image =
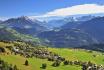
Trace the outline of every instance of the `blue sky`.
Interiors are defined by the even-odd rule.
[[[54,11],[54,10],[58,9],[65,8],[77,5],[90,4],[104,5],[104,0],[0,0],[0,17],[12,17],[25,15],[28,16],[32,16],[44,14],[48,12]]]

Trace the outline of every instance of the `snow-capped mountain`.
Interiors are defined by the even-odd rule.
[[[75,25],[76,26],[77,24],[80,24],[80,23],[76,23],[77,22],[87,21],[95,17],[94,16],[88,15],[88,16],[80,16],[80,17],[75,17],[75,16],[71,17],[68,16],[68,17],[65,17],[60,19],[53,19],[53,20],[49,20],[49,21],[47,21],[47,23],[45,24],[49,28],[53,29],[53,28],[60,28],[62,26],[66,25],[66,24],[69,24],[71,26],[72,25],[71,29]],[[75,24],[74,24],[75,23]]]

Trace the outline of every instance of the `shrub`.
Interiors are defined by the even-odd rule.
[[[27,66],[29,65],[28,60],[25,61],[25,62],[26,67]]]
[[[53,63],[52,66],[56,67],[60,66],[61,61],[60,63],[60,61],[57,61]]]
[[[69,60],[68,62],[67,60],[63,62],[65,64],[63,65],[68,65],[69,64]]]
[[[54,59],[52,58],[48,58],[48,61],[54,61]]]
[[[0,59],[0,70],[20,70],[16,67],[18,66],[14,66],[13,68],[12,64],[8,64],[8,63],[3,61],[3,60]]]
[[[4,48],[2,47],[0,47],[0,52],[4,52],[2,53],[6,52]]]
[[[48,64],[43,63],[45,64],[42,64],[42,68],[45,69],[46,69],[47,65]]]
[[[16,65],[12,68],[15,70],[18,70],[17,66]]]

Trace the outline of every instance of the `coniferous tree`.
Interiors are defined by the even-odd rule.
[[[68,62],[67,60],[63,62],[65,64],[63,65],[68,65],[69,64],[69,60]]]
[[[16,65],[12,68],[15,70],[18,70],[17,66]]]
[[[47,65],[48,64],[42,64],[42,68],[45,69],[46,69]]]
[[[25,61],[25,62],[26,67],[27,66],[29,65],[28,60]]]

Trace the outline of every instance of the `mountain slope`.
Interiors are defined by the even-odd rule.
[[[47,28],[53,29],[53,28],[60,28],[60,27],[67,26],[68,27],[69,26],[69,28],[73,28],[73,27],[76,27],[77,25],[80,24],[80,22],[84,22],[84,21],[87,21],[94,18],[95,16],[88,15],[88,16],[80,16],[80,17],[65,17],[60,19],[53,19],[53,20],[50,20],[46,23]],[[67,26],[68,25],[68,26]]]
[[[0,23],[4,21],[0,20]]]
[[[39,39],[38,38],[34,38],[30,36],[18,33],[18,32],[13,29],[0,25],[0,40],[4,40],[13,41],[18,40],[31,43],[31,44],[40,45],[41,44]]]
[[[72,21],[74,22],[69,22],[60,27],[60,29],[70,29],[75,28],[83,22],[81,21]]]
[[[41,32],[45,30],[46,28],[40,25],[41,24],[43,23],[37,20],[33,21],[28,18],[29,17],[23,16],[22,17],[16,18],[12,18],[5,21],[0,24],[2,24],[14,29],[19,32],[25,34],[34,35]]]
[[[51,20],[46,23],[47,28],[49,29],[58,28],[63,25],[67,23],[69,21],[67,21],[63,19],[58,19],[56,20]]]
[[[98,17],[96,18],[95,18],[91,20],[85,22],[78,26],[77,28],[82,30],[88,33],[92,36],[94,37],[100,42],[104,43],[103,40],[104,42],[104,17]]]
[[[69,29],[65,29],[63,30],[55,31],[51,31],[43,32],[38,35],[39,38],[40,36],[40,38],[45,40],[45,42],[55,47],[75,47],[79,46],[84,45],[92,44],[97,42],[95,39],[88,34],[80,30],[76,29],[72,29],[68,30]]]

